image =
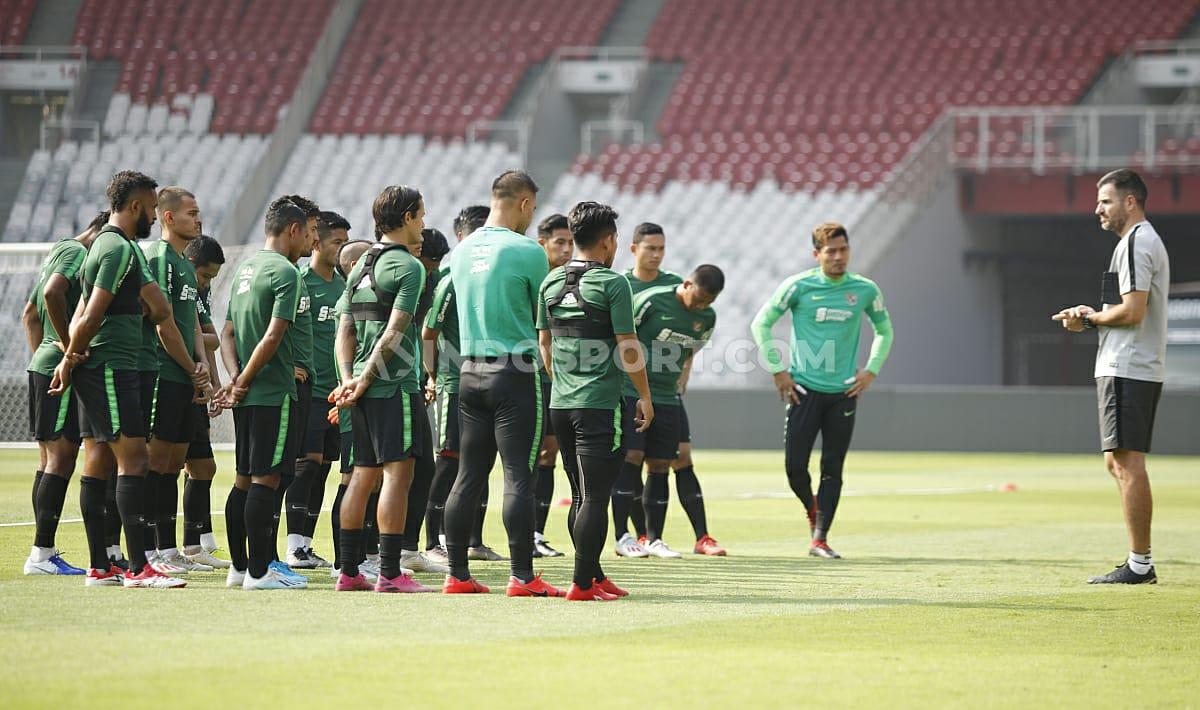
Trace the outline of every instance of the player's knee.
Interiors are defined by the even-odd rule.
[[[629,464],[640,466],[644,459],[644,451],[628,450],[625,457],[625,462]]]

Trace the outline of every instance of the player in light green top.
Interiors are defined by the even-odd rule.
[[[609,206],[593,202],[583,202],[573,206],[568,219],[580,256],[549,273],[541,288],[538,313],[539,345],[553,380],[550,408],[564,456],[577,462],[579,470],[567,469],[572,491],[571,532],[577,551],[571,588],[566,595],[569,600],[610,600],[627,594],[606,577],[599,562],[607,530],[608,502],[624,456],[620,402],[622,375],[627,372],[638,394],[634,415],[638,432],[645,432],[655,418],[641,345],[636,340],[630,283],[610,268],[617,248],[616,212]]]
[[[59,557],[55,545],[56,533],[65,498],[68,481],[74,472],[81,439],[75,398],[70,389],[60,396],[51,396],[48,391],[53,374],[69,341],[68,324],[80,298],[81,288],[77,277],[95,235],[108,220],[108,212],[103,212],[79,235],[56,243],[43,262],[39,277],[25,305],[22,320],[32,354],[27,370],[29,385],[30,432],[38,443],[39,465],[34,478],[32,498],[36,529],[34,545],[24,567],[25,575],[84,575],[86,571],[68,564]]]
[[[510,546],[511,572],[507,593],[511,596],[557,596],[557,591],[534,574],[532,556],[534,520],[533,472],[542,438],[541,391],[537,375],[537,341],[533,322],[538,290],[548,270],[545,251],[525,235],[536,209],[537,184],[524,172],[507,171],[493,181],[489,216],[485,226],[473,233],[451,253],[450,274],[454,284],[463,356],[459,393],[462,442],[459,474],[446,503],[445,524],[451,573],[443,590],[448,593],[481,593],[488,590],[471,577],[466,550],[483,485],[499,452],[503,466],[505,485],[504,519]]]
[[[153,515],[153,524],[147,534],[147,555],[155,555],[150,563],[166,575],[195,571],[213,571],[211,566],[192,561],[179,552],[176,536],[176,514],[179,498],[178,479],[185,462],[187,450],[197,431],[207,420],[207,401],[211,393],[207,382],[199,392],[192,379],[196,365],[187,371],[160,347],[158,333],[153,328],[143,334],[143,350],[148,339],[156,356],[157,374],[150,414],[153,436],[148,444],[149,472],[147,479],[148,511]],[[184,253],[188,244],[198,238],[201,232],[200,212],[194,194],[182,188],[171,186],[159,190],[157,212],[162,236],[145,250],[151,275],[171,304],[173,318],[161,330],[176,330],[192,360],[207,372],[208,354],[199,328],[197,307],[198,283],[194,266]]]
[[[282,473],[293,470],[298,444],[289,427],[296,408],[295,349],[292,327],[299,305],[301,277],[293,262],[310,247],[308,218],[303,209],[284,197],[269,204],[265,221],[265,247],[237,267],[233,275],[228,310],[221,338],[222,359],[231,378],[219,395],[225,406],[234,408],[236,477],[225,508],[231,563],[226,586],[268,590],[298,588],[306,585],[277,567],[273,569],[275,516],[279,509],[278,490]]]
[[[375,589],[390,592],[418,592],[427,590],[410,577],[411,570],[401,567],[409,495],[416,459],[433,453],[424,449],[428,425],[419,378],[421,356],[415,316],[425,283],[425,270],[419,259],[425,207],[419,191],[406,185],[387,186],[374,201],[372,212],[380,240],[363,255],[347,278],[346,298],[350,313],[341,317],[335,347],[342,384],[335,393],[335,401],[342,407],[353,405],[355,470],[340,508],[341,570],[336,587],[340,592],[370,588],[360,570],[364,513],[372,488],[382,478],[378,507],[380,543],[380,572]]]
[[[632,425],[636,395],[630,382],[626,381],[626,414],[627,452],[624,466],[640,468],[644,459],[648,469],[642,503],[646,519],[646,551],[655,557],[674,558],[680,555],[668,547],[662,537],[669,498],[668,469],[678,456],[683,428],[683,409],[679,394],[682,377],[691,370],[694,354],[708,342],[715,326],[716,314],[711,306],[724,287],[724,276],[720,269],[711,265],[698,266],[682,284],[656,286],[644,290],[634,298],[635,321],[639,339],[647,351],[649,383],[657,414],[653,426],[644,434],[638,433]],[[694,550],[698,555],[714,547],[724,552],[708,534],[702,495],[698,483],[679,479],[677,483],[681,500],[693,522],[696,539]],[[698,516],[693,508],[700,506]]]
[[[811,556],[830,558],[839,556],[827,544],[826,538],[835,515],[842,488],[844,460],[850,444],[858,398],[874,380],[888,356],[893,338],[891,322],[879,287],[871,280],[848,271],[850,251],[847,229],[838,223],[824,223],[813,229],[813,254],[819,267],[786,279],[754,318],[751,330],[781,398],[788,404],[785,444],[785,466],[790,486],[806,508],[812,531]],[[789,310],[792,316],[791,368],[786,367],[770,329]],[[876,333],[866,368],[856,369],[862,316],[866,315]],[[808,464],[817,433],[822,434],[821,484],[814,502]]]

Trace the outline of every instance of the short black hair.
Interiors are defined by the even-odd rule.
[[[525,194],[537,195],[539,189],[535,182],[526,172],[517,170],[509,170],[502,173],[493,181],[491,194],[493,199],[516,199]]]
[[[665,235],[663,228],[659,224],[648,222],[643,222],[636,226],[633,233],[632,240],[632,244],[639,244],[645,236],[652,235]]]
[[[709,264],[705,264],[697,267],[688,278],[694,283],[710,295],[718,295],[724,289],[725,279],[723,272],[719,267]]]
[[[411,214],[414,218],[419,210],[422,199],[421,193],[415,188],[405,185],[393,185],[385,188],[374,201],[372,211],[378,239],[384,234],[400,229],[404,226],[406,216]]]
[[[590,201],[585,201],[577,204],[571,209],[568,218],[569,227],[573,235],[576,245],[583,250],[592,247],[607,235],[616,233],[616,220],[618,215],[614,209],[607,205]]]
[[[111,211],[105,210],[98,213],[89,223],[86,228],[88,231],[101,229],[103,227],[107,224],[111,215]]]
[[[343,229],[348,231],[351,229],[351,225],[345,217],[335,211],[325,210],[320,211],[320,219],[331,229]]]
[[[441,231],[434,228],[427,228],[422,230],[422,241],[421,255],[423,258],[436,259],[440,259],[446,255],[450,250],[448,242],[445,236]]]
[[[463,208],[453,221],[453,229],[456,234],[468,235],[484,225],[490,213],[490,207],[483,205],[471,205]]]
[[[337,263],[336,267],[338,271],[344,278],[348,278],[351,270],[351,263],[357,260],[368,249],[372,246],[371,242],[364,240],[351,240],[340,246],[337,256]]]
[[[562,229],[570,229],[567,217],[559,213],[555,213],[543,219],[538,225],[537,230],[538,238],[544,239],[549,237],[554,231]]]
[[[265,221],[265,230],[267,235],[276,236],[283,234],[292,224],[299,224],[303,229],[307,229],[307,216],[304,211],[287,197],[281,197],[271,202],[268,208]]]
[[[113,175],[106,189],[106,196],[109,201],[111,210],[117,212],[125,209],[136,194],[143,191],[155,191],[159,184],[154,179],[140,172],[125,170]]]
[[[321,211],[318,205],[309,199],[299,195],[285,195],[285,197],[298,207],[305,213],[305,217],[309,219],[321,216]]]
[[[1123,196],[1132,194],[1139,207],[1144,209],[1148,194],[1148,189],[1142,177],[1135,171],[1128,169],[1120,169],[1109,172],[1097,182],[1097,190],[1107,184],[1111,184],[1117,192]]]
[[[185,256],[197,267],[202,267],[211,264],[225,264],[225,258],[222,247],[216,239],[207,235],[202,235],[187,244],[185,248]]]

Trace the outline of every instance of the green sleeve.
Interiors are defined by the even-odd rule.
[[[107,248],[97,255],[97,266],[96,275],[93,285],[115,295],[129,267],[130,260],[135,258],[134,251],[141,251],[129,242],[123,240],[114,247]]]
[[[161,252],[148,259],[147,264],[151,275],[160,288],[167,296],[169,301],[171,295],[170,268],[165,254]]]
[[[414,258],[398,265],[396,272],[397,283],[396,296],[392,308],[415,315],[425,280],[424,268],[418,260]]]
[[[609,299],[610,315],[614,334],[632,334],[636,332],[634,322],[631,285],[627,279],[619,276],[608,280],[607,288]]]
[[[448,297],[449,288],[451,283],[450,279],[443,277],[438,281],[430,307],[425,319],[424,327],[440,331],[443,327],[444,317],[443,313]]]
[[[59,261],[53,273],[60,274],[69,280],[75,279],[86,257],[87,253],[86,249],[81,248],[74,251],[72,255]]]
[[[889,314],[885,306],[881,291],[876,287],[876,296],[866,310],[874,331],[875,336],[873,340],[866,369],[874,374],[878,375],[890,352],[893,341],[893,329]]]
[[[340,321],[340,317],[349,313],[349,306],[350,300],[349,289],[340,296],[335,305],[335,313]]]
[[[289,266],[280,268],[274,271],[274,281],[273,285],[274,301],[272,312],[272,317],[294,322],[299,303],[300,293],[300,276],[298,270]]]
[[[792,300],[799,287],[799,279],[791,278],[782,283],[773,295],[762,307],[753,320],[751,326],[752,335],[769,370],[773,374],[786,370],[783,354],[773,341],[772,328],[782,315],[791,309]]]
[[[549,280],[549,275],[541,285],[539,289],[538,297],[535,302],[536,316],[535,329],[540,330],[548,330],[550,326],[548,312],[545,304],[547,284]]]

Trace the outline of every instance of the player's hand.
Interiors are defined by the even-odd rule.
[[[429,405],[436,401],[437,394],[436,391],[436,385],[433,380],[429,380],[426,385],[424,392],[425,405]]]
[[[866,391],[876,378],[876,375],[866,370],[859,370],[853,378],[853,383],[846,391],[847,396],[852,397],[856,397]]]
[[[326,418],[329,423],[333,425],[340,425],[340,409],[336,406],[330,408],[327,413]]]
[[[634,418],[634,422],[636,426],[636,431],[640,433],[648,430],[654,418],[655,414],[651,401],[638,398],[636,405],[636,413]]]
[[[1080,305],[1072,308],[1065,309],[1052,316],[1052,320],[1061,322],[1064,329],[1073,332],[1080,332],[1085,329],[1082,320],[1085,315],[1090,316],[1096,312],[1094,308],[1086,305]]]
[[[71,366],[68,360],[64,358],[55,369],[53,374],[48,392],[52,396],[60,396],[65,392],[71,381]]]
[[[202,362],[197,362],[190,376],[191,382],[198,391],[207,388],[211,389],[209,371],[206,363]]]
[[[207,414],[210,419],[218,417],[224,410],[221,399],[224,392],[224,387],[213,392],[209,399],[207,406]]]
[[[226,408],[232,408],[241,402],[248,393],[248,386],[241,385],[237,379],[233,379],[226,387],[226,392],[224,397],[223,406]]]
[[[197,404],[208,404],[212,398],[213,390],[211,384],[207,383],[202,387],[196,389],[193,398],[192,403]]]
[[[76,367],[84,363],[89,358],[90,351],[84,351],[83,353],[66,354],[63,360],[69,362],[71,367]]]
[[[294,366],[294,377],[297,381],[302,382],[308,382],[308,372],[304,369],[298,366]]]
[[[800,404],[800,393],[797,389],[797,386],[789,372],[784,371],[774,374],[774,382],[778,393],[782,402],[789,404]]]
[[[336,402],[338,406],[343,408],[353,406],[366,392],[369,388],[369,384],[362,378],[356,377],[343,384],[338,394]]]

